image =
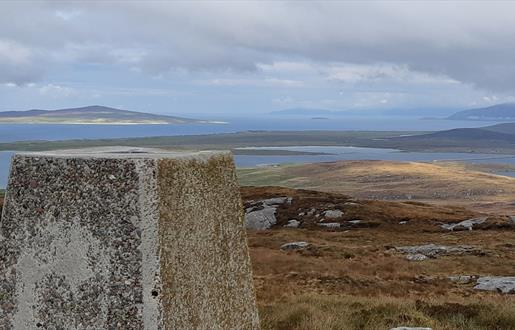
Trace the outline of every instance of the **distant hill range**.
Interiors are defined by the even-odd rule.
[[[515,123],[505,123],[478,128],[462,128],[440,131],[432,133],[391,138],[383,141],[383,147],[399,148],[405,150],[420,150],[422,149],[440,151],[459,151],[470,152],[472,151],[490,153],[511,153],[515,152]]]
[[[358,117],[369,116],[385,116],[408,117],[416,117],[420,118],[432,116],[439,116],[444,117],[454,113],[457,109],[449,108],[421,107],[417,108],[398,108],[362,109],[332,110],[327,109],[309,108],[292,108],[274,111],[270,112],[271,115],[284,116],[311,117],[337,117],[354,116]]]
[[[515,121],[515,103],[505,103],[482,108],[472,109],[461,111],[454,114],[448,117],[447,119],[456,120],[470,120],[493,121]]]
[[[123,110],[102,106],[96,105],[92,106],[55,110],[38,110],[38,109],[23,111],[8,111],[0,112],[0,123],[16,123],[51,124],[175,124],[198,123],[209,123],[209,121],[198,120],[180,117],[154,114],[133,111]]]

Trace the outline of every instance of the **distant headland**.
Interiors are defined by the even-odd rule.
[[[195,119],[173,116],[153,114],[141,112],[124,110],[104,106],[95,105],[82,107],[53,110],[44,110],[36,109],[24,111],[6,111],[0,112],[0,123],[25,124],[102,124],[120,125],[141,124],[178,124],[209,123],[216,124],[225,122],[215,121],[199,120]]]

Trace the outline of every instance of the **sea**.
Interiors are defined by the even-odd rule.
[[[216,119],[227,123],[164,125],[74,125],[34,124],[0,124],[0,143],[20,141],[90,139],[191,135],[238,132],[253,130],[283,130],[287,131],[310,130],[337,130],[412,131],[433,131],[464,127],[478,127],[492,125],[496,122],[468,121],[455,121],[439,119],[428,119],[385,117],[353,117],[321,119],[282,117],[275,115],[263,115],[252,117],[224,117]],[[305,163],[342,160],[389,160],[437,162],[450,160],[477,163],[498,163],[515,165],[515,155],[496,155],[461,153],[437,153],[407,152],[391,149],[310,146],[306,147],[291,146],[278,148],[283,150],[318,152],[329,154],[319,155],[235,155],[235,162],[238,167],[250,167],[283,164]],[[0,189],[6,186],[12,151],[0,151]]]

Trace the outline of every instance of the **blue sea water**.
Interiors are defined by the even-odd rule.
[[[438,120],[425,120],[413,118],[378,117],[356,117],[334,118],[326,120],[316,120],[308,118],[298,118],[264,115],[260,117],[226,118],[218,118],[228,124],[195,124],[173,125],[65,125],[43,124],[0,124],[0,142],[7,142],[33,140],[97,139],[110,138],[189,135],[237,132],[251,130],[373,130],[387,131],[391,130],[430,131],[450,129],[460,127],[477,127],[495,124],[494,122],[466,121]]]
[[[307,118],[298,118],[271,116],[265,116],[250,118],[219,118],[229,124],[197,124],[175,125],[51,125],[29,124],[0,124],[0,142],[6,142],[36,140],[96,139],[105,138],[113,138],[190,135],[234,132],[252,130],[394,130],[427,131],[450,129],[460,127],[477,127],[495,124],[491,122],[436,120],[424,120],[412,118],[374,117],[333,118],[329,120],[315,120]],[[425,153],[401,152],[397,150],[386,149],[336,147],[291,147],[287,150],[324,152],[332,155],[266,156],[239,155],[234,158],[238,167],[248,167],[273,164],[294,163],[303,163],[340,160],[345,159],[365,160],[369,159],[386,160],[425,161],[458,160],[473,162],[482,162],[515,164],[515,156],[449,153]],[[0,187],[5,187],[12,153],[5,151],[0,151]]]

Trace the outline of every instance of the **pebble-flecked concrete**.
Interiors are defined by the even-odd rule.
[[[115,147],[15,155],[13,159],[0,228],[0,329],[259,329],[259,324],[243,221],[243,214],[232,157],[228,152],[176,153],[153,149]]]

